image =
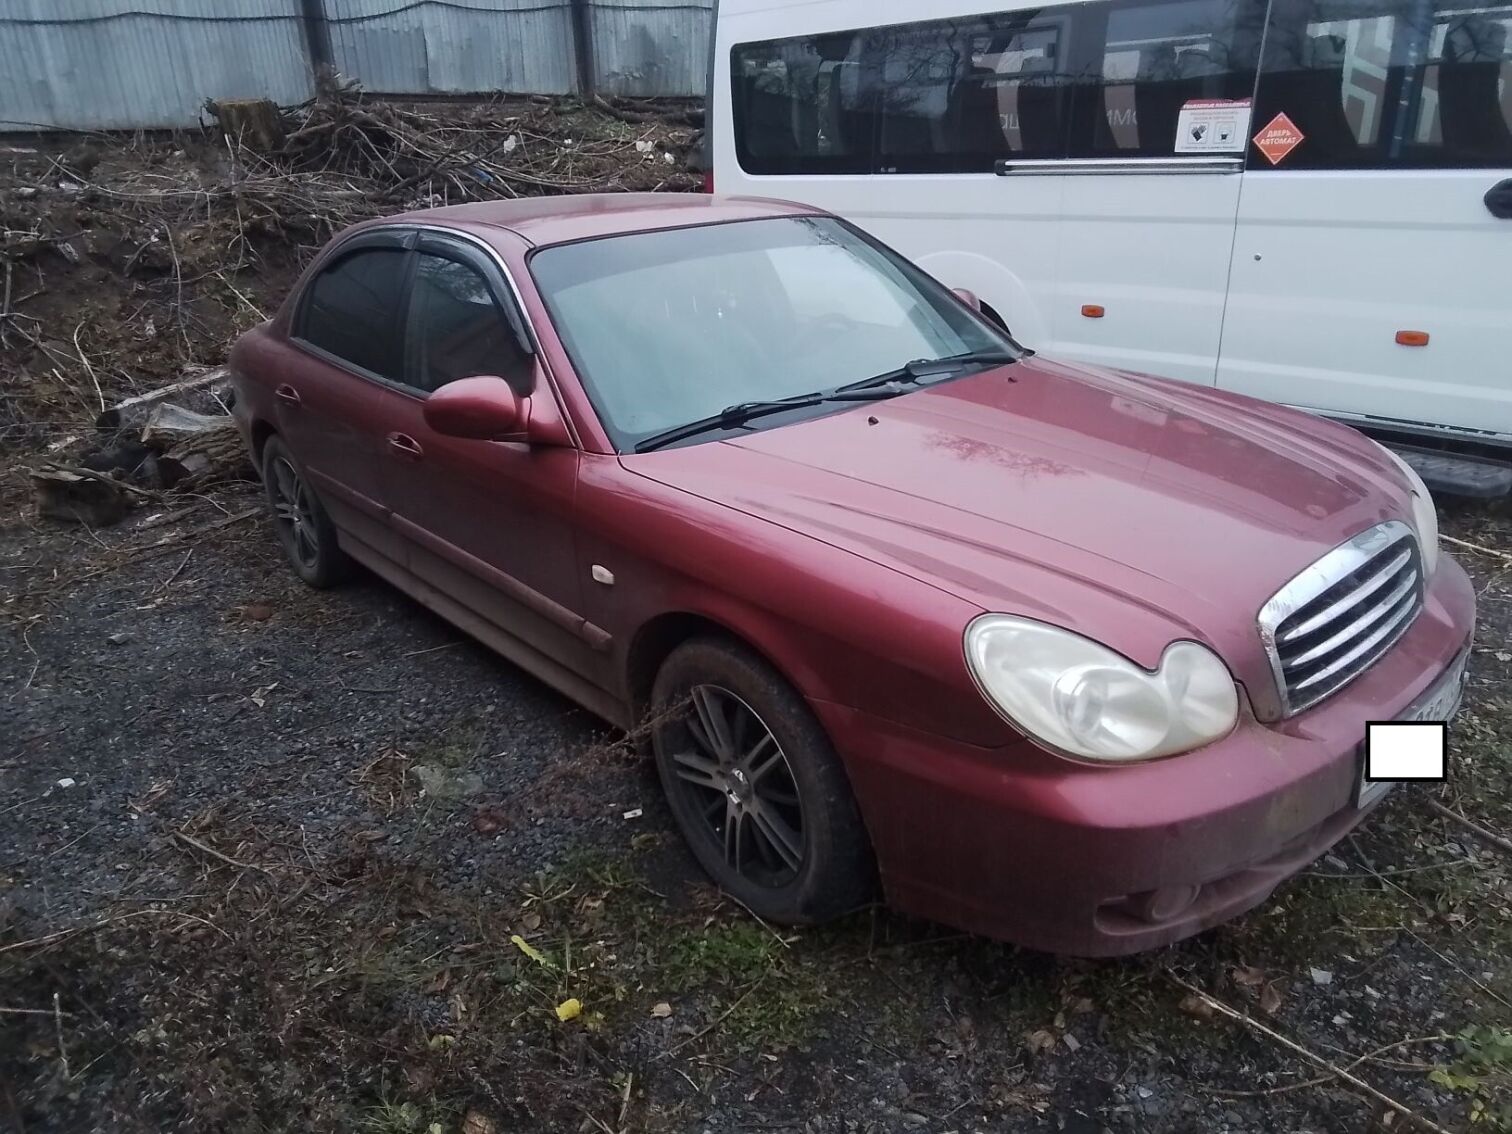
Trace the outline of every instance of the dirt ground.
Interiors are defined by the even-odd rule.
[[[206,490],[146,503],[124,523],[97,531],[35,520],[22,470],[42,459],[41,446],[93,418],[95,375],[107,400],[157,384],[188,362],[214,364],[237,327],[274,302],[308,248],[276,236],[250,241],[240,267],[211,258],[142,278],[105,250],[11,256],[47,293],[20,307],[36,316],[0,355],[7,424],[0,501],[0,1131],[351,1131],[480,1134],[533,1131],[1065,1131],[1300,1132],[1512,1129],[1512,855],[1441,810],[1446,808],[1504,838],[1511,834],[1512,512],[1445,503],[1444,529],[1479,589],[1481,621],[1466,707],[1453,729],[1451,782],[1396,792],[1366,825],[1252,914],[1177,947],[1109,963],[1048,958],[873,909],[821,930],[787,933],[757,923],[709,887],[684,850],[635,745],[371,577],[327,593],[305,589],[280,562],[254,485],[232,469]],[[54,154],[16,157],[0,198],[10,232],[43,170]],[[580,115],[574,135],[637,157],[631,124],[604,117],[591,133]],[[142,171],[106,147],[89,176],[105,189]],[[210,160],[190,145],[150,151],[179,177]],[[56,208],[26,215],[27,231],[59,223]]]

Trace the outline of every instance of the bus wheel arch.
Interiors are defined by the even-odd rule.
[[[1022,279],[1000,263],[978,253],[959,251],[942,251],[919,257],[917,264],[947,286],[969,290],[978,297],[983,314],[1008,332],[1018,341],[1030,347],[1048,339],[1048,327],[1038,304]]]
[[[1005,319],[995,308],[985,301],[980,301],[981,313],[1002,330],[1011,336],[1012,331]]]

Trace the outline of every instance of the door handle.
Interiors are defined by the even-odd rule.
[[[295,388],[287,384],[282,384],[276,388],[275,395],[279,400],[292,407],[297,407],[301,405],[301,397]]]
[[[423,449],[414,439],[406,435],[398,433],[388,434],[387,441],[392,455],[408,460],[418,460],[423,458]]]
[[[1492,187],[1486,194],[1484,198],[1485,205],[1492,215],[1500,219],[1512,219],[1512,178],[1500,182]]]

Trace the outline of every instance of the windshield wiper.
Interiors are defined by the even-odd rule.
[[[1017,361],[1020,356],[1001,348],[989,348],[940,358],[913,360],[894,370],[838,387],[837,392],[867,390],[904,382],[916,383],[925,378],[940,374],[950,373],[972,365],[1005,364]]]
[[[887,389],[903,382],[916,382],[937,374],[946,374],[973,365],[1004,364],[1016,361],[1020,356],[1000,348],[991,348],[942,358],[913,360],[896,370],[828,390],[776,400],[744,402],[729,406],[717,413],[648,437],[637,443],[633,450],[638,453],[650,452],[707,432],[737,428],[753,420],[777,413],[829,403],[881,400],[902,392]]]
[[[842,387],[778,400],[745,402],[727,407],[718,413],[643,439],[635,445],[634,451],[640,453],[652,451],[706,432],[723,429],[737,428],[755,419],[773,414],[835,402],[852,402],[882,400],[895,395],[896,391]]]
[[[643,439],[635,445],[635,453],[648,452],[712,430],[735,428],[757,418],[793,409],[818,405],[826,400],[826,395],[817,393],[779,400],[743,402],[727,407],[718,413]]]

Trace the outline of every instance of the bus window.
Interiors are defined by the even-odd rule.
[[[861,35],[849,33],[736,46],[732,53],[732,81],[737,148],[742,168],[753,174],[871,172],[874,125],[873,100],[862,77]]]
[[[1063,64],[1067,37],[1063,24],[1029,22],[1043,13],[1031,12],[986,17],[943,20],[879,30],[870,36],[869,51],[879,62],[881,94],[878,162],[882,172],[991,172],[1000,157],[1064,158],[1069,77]]]
[[[1234,0],[1172,0],[1163,3],[1117,6],[1107,13],[1106,38],[1101,60],[1100,108],[1093,114],[1091,146],[1075,145],[1073,156],[1169,157],[1175,152],[1177,123],[1182,106],[1196,99],[1242,99],[1252,96],[1260,26],[1259,7]]]
[[[1512,7],[1467,7],[1456,0],[1281,0],[1274,10],[1255,116],[1260,125],[1282,111],[1290,116],[1305,139],[1283,162],[1285,168],[1475,167],[1512,165]]]

